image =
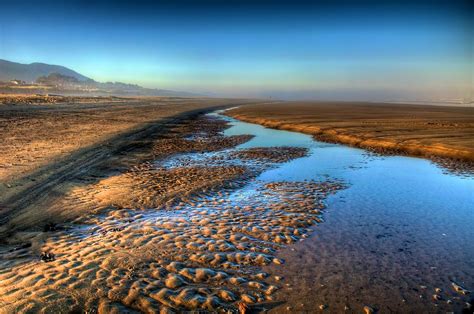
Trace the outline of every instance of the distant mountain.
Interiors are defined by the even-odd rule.
[[[23,64],[0,59],[0,82],[8,82],[13,80],[17,80],[19,85],[31,85],[29,89],[22,88],[16,89],[14,85],[5,87],[3,86],[2,92],[21,93],[52,93],[82,95],[118,95],[141,96],[180,96],[184,97],[201,96],[201,95],[186,92],[158,89],[145,88],[138,85],[119,82],[107,82],[105,83],[97,82],[66,67],[62,66],[39,63]]]
[[[62,75],[76,78],[79,81],[87,81],[91,79],[63,66],[40,63],[23,64],[0,59],[0,81],[19,80],[25,81],[29,83],[33,82],[39,77],[44,76],[48,76],[49,74],[56,73]]]
[[[66,83],[73,84],[77,84],[81,82],[76,78],[71,76],[64,75],[57,73],[52,73],[46,76],[40,76],[40,77],[36,79],[36,83],[46,85],[63,85]],[[93,81],[88,81],[91,82]]]

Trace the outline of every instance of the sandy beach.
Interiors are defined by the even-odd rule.
[[[269,1],[265,0],[83,1],[2,1],[0,24],[0,314],[223,313],[227,314],[348,313],[474,313],[474,118],[472,58],[472,1]]]
[[[340,143],[372,150],[382,153],[395,154],[404,154],[439,159],[445,158],[462,161],[472,165],[474,161],[474,108],[470,107],[364,103],[304,102],[288,102],[276,103],[272,103],[241,107],[228,111],[228,115],[243,121],[257,123],[272,128],[301,132],[312,135],[319,140]],[[449,167],[463,168],[462,164],[457,166],[445,160],[439,160]]]
[[[145,313],[177,313],[185,311],[232,312],[276,312],[300,311],[319,312],[347,307],[358,312],[390,309],[394,306],[408,310],[435,306],[444,310],[460,309],[469,304],[469,266],[450,263],[461,270],[453,281],[452,270],[444,268],[449,277],[427,278],[425,283],[439,299],[419,298],[418,292],[396,291],[397,284],[379,288],[391,294],[391,298],[374,290],[360,278],[365,274],[353,273],[354,279],[342,284],[334,273],[343,272],[347,276],[351,271],[338,268],[353,260],[365,259],[374,279],[384,275],[376,274],[378,257],[367,258],[365,250],[377,251],[378,242],[353,235],[350,239],[364,246],[356,251],[351,241],[341,241],[340,232],[358,231],[347,223],[363,221],[361,217],[353,217],[337,202],[338,196],[359,183],[330,170],[338,163],[313,162],[326,148],[332,151],[334,145],[317,142],[305,134],[266,129],[258,125],[239,122],[222,115],[260,106],[249,100],[158,98],[67,98],[73,102],[19,103],[0,106],[2,143],[6,148],[2,161],[0,292],[0,313],[84,311],[102,313],[140,312]],[[353,164],[341,165],[344,173],[356,173],[375,158],[370,152],[359,152],[362,159]],[[406,284],[409,288],[419,283],[410,266]],[[353,291],[353,285],[361,285],[368,293],[358,294]],[[354,154],[345,147],[337,147],[343,156]],[[338,221],[330,218],[335,207],[340,209]],[[219,114],[215,110],[245,105]],[[410,302],[398,305],[400,294]],[[354,199],[371,195],[361,190]],[[324,243],[318,242],[319,234],[325,239]],[[395,255],[389,261],[406,257]],[[429,259],[429,254],[415,260]]]
[[[323,182],[278,182],[262,185],[257,196],[235,203],[229,197],[230,193],[247,184],[263,171],[276,165],[306,155],[306,149],[286,147],[246,149],[221,156],[217,153],[251,140],[251,135],[222,136],[229,123],[221,119],[204,117],[201,113],[220,107],[240,104],[235,100],[125,100],[119,102],[40,105],[23,104],[2,106],[3,142],[6,153],[3,157],[1,247],[0,302],[3,313],[40,311],[93,310],[101,313],[120,312],[133,309],[144,312],[165,312],[200,309],[214,311],[237,310],[243,312],[250,308],[271,308],[272,294],[279,288],[265,281],[269,274],[259,271],[260,266],[285,262],[273,255],[278,249],[308,236],[311,226],[319,221],[326,196],[342,188],[344,184],[330,179]],[[188,154],[204,156],[205,161],[187,158]],[[170,164],[162,163],[175,155],[180,158]]]
[[[12,218],[11,213],[17,214],[31,206],[37,206],[41,198],[47,204],[51,196],[63,193],[70,185],[81,184],[81,180],[93,180],[94,176],[99,176],[111,171],[118,171],[127,167],[131,159],[135,161],[145,157],[150,158],[151,147],[153,139],[162,134],[175,122],[204,110],[224,105],[240,103],[236,100],[163,98],[133,98],[53,97],[53,104],[48,96],[34,96],[36,103],[30,103],[32,96],[7,96],[1,98],[5,104],[0,106],[0,120],[2,155],[0,159],[0,214],[3,233],[10,226],[15,229],[27,224],[34,225],[38,221],[21,218],[21,223],[8,223]],[[42,215],[55,216],[42,210]],[[79,174],[84,174],[86,178],[78,178]]]

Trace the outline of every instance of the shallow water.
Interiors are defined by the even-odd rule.
[[[287,287],[278,293],[280,297],[288,303],[281,307],[277,307],[275,311],[301,310],[313,311],[323,304],[333,311],[343,311],[346,305],[359,313],[365,304],[382,311],[438,312],[464,310],[473,296],[464,296],[454,292],[450,282],[455,282],[470,290],[474,289],[474,176],[459,176],[447,173],[430,161],[417,158],[393,156],[377,156],[360,149],[314,141],[310,135],[271,129],[225,117],[233,126],[225,131],[225,135],[253,134],[255,138],[243,144],[239,148],[278,146],[292,146],[305,147],[310,150],[309,156],[293,160],[262,173],[256,180],[266,182],[283,181],[323,180],[327,177],[343,180],[350,186],[329,199],[324,218],[325,222],[317,226],[312,237],[296,245],[282,250],[280,254],[287,262],[284,266],[268,267],[269,271],[285,273]],[[442,288],[440,301],[433,300],[435,288]]]
[[[225,135],[252,134],[256,136],[240,146],[222,150],[198,151],[174,155],[136,168],[125,181],[107,181],[80,189],[70,195],[65,210],[72,210],[79,206],[99,206],[98,214],[79,218],[76,223],[54,232],[41,243],[41,252],[53,252],[57,259],[44,263],[33,257],[29,247],[5,251],[0,261],[0,313],[29,312],[66,312],[74,306],[77,310],[102,308],[124,312],[133,309],[145,312],[158,309],[197,310],[236,309],[242,301],[255,310],[268,309],[274,312],[319,312],[321,307],[330,312],[342,312],[346,307],[359,314],[367,304],[381,312],[461,312],[472,299],[453,291],[452,281],[472,290],[474,286],[473,214],[470,207],[473,201],[474,178],[449,175],[427,160],[402,157],[379,157],[361,150],[314,141],[309,135],[270,129],[226,118],[232,124]],[[227,172],[228,183],[206,186],[184,198],[177,197],[157,208],[133,208],[103,204],[124,183],[139,187],[130,191],[131,195],[140,199],[154,191],[149,187],[175,188],[181,186],[179,179],[183,177],[208,182],[221,166],[229,171],[234,165],[245,166],[245,172]],[[302,149],[271,149],[266,151],[283,155],[246,158],[239,149],[255,147],[286,146],[306,147],[310,153],[303,158]],[[154,167],[182,169],[177,175],[166,179],[166,171],[148,171]],[[191,170],[195,166],[206,169],[206,176],[198,176]],[[441,300],[433,301],[434,288],[442,288]],[[233,298],[221,294],[228,290]],[[111,179],[123,179],[122,175]]]

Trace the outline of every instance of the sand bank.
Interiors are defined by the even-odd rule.
[[[257,123],[272,128],[301,132],[312,135],[319,140],[341,143],[385,153],[405,154],[424,157],[439,157],[465,161],[470,163],[474,163],[474,107],[451,107],[419,105],[386,104],[348,103],[327,103],[283,102],[244,106],[227,111],[227,115],[246,122]]]

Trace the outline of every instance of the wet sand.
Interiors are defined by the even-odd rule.
[[[11,99],[4,105],[0,105],[0,144],[2,151],[0,158],[0,234],[12,229],[19,229],[36,225],[39,229],[46,219],[56,215],[45,208],[51,207],[50,201],[54,203],[54,197],[63,194],[72,187],[105,175],[112,171],[120,171],[145,158],[151,159],[153,141],[172,127],[174,122],[203,111],[222,106],[249,102],[244,100],[168,98],[103,98],[71,97],[53,96],[59,102],[52,104],[47,100],[52,97],[34,96],[36,103],[12,102],[11,97],[4,95],[3,99]],[[33,96],[15,96],[15,98],[29,99]],[[168,152],[161,151],[162,156]],[[35,215],[27,215],[31,211]]]
[[[137,143],[129,150],[120,150],[126,161],[110,154],[107,167],[99,165],[103,172],[87,172],[85,167],[81,176],[64,183],[59,193],[53,189],[52,196],[35,204],[39,212],[30,207],[8,218],[8,226],[22,225],[20,229],[9,229],[0,250],[0,313],[29,312],[96,311],[100,313],[111,313],[129,311],[169,313],[182,310],[240,311],[269,309],[278,305],[272,298],[279,285],[269,283],[270,274],[262,272],[261,267],[270,264],[282,265],[285,261],[274,256],[279,249],[310,236],[310,227],[320,222],[325,198],[345,187],[337,180],[262,183],[255,179],[262,171],[306,154],[305,148],[275,147],[260,149],[244,149],[231,154],[228,150],[251,139],[249,135],[224,136],[221,132],[228,127],[228,123],[217,118],[189,115],[166,125],[166,133],[147,137],[147,150],[136,149]],[[249,194],[240,188],[250,184],[254,192]]]
[[[276,102],[241,107],[226,111],[228,115],[243,121],[257,123],[272,128],[288,130],[306,133],[314,136],[319,140],[341,143],[385,153],[407,154],[415,156],[445,158],[464,161],[472,166],[474,162],[474,107],[456,107],[394,104],[356,103],[340,103]],[[452,162],[439,160],[450,168],[461,168],[469,165],[453,164]]]
[[[423,238],[431,238],[431,232],[422,235],[399,232],[398,220],[385,224],[386,212],[369,207],[370,217],[379,222],[380,228],[361,214],[355,217],[352,205],[365,198],[373,199],[374,186],[369,184],[368,190],[355,189],[336,172],[327,174],[345,155],[328,153],[329,163],[319,171],[318,164],[304,164],[325,153],[314,149],[332,145],[313,142],[308,135],[271,130],[264,136],[253,136],[259,132],[232,131],[228,122],[219,116],[198,114],[210,109],[192,104],[190,110],[147,128],[113,137],[114,146],[89,167],[81,164],[89,155],[77,163],[64,160],[79,172],[63,170],[53,174],[53,180],[44,180],[37,192],[48,191],[46,198],[25,198],[34,203],[8,217],[6,226],[22,225],[20,229],[3,229],[8,235],[0,246],[0,313],[82,311],[104,313],[140,312],[149,313],[170,313],[197,310],[215,312],[342,312],[347,305],[349,312],[380,310],[434,310],[446,311],[462,309],[471,301],[469,291],[451,285],[454,281],[467,289],[472,288],[468,253],[464,252],[469,231],[457,234],[458,244],[439,248]],[[435,252],[413,258],[414,244],[405,241],[408,237],[427,245]],[[343,173],[357,171],[367,161],[342,166]],[[458,248],[459,263],[445,257]],[[371,182],[373,175],[358,178],[356,182]],[[395,211],[399,211],[398,202],[385,206]],[[397,240],[385,244],[378,241],[392,237]],[[406,279],[393,277],[393,269]],[[401,215],[401,227],[409,226]],[[389,248],[396,251],[396,258],[389,254]],[[436,223],[431,231],[439,233]],[[346,204],[345,197],[355,201]],[[380,245],[388,251],[379,252]],[[442,269],[446,274],[428,267]],[[424,302],[417,301],[421,294]]]
[[[233,121],[234,127],[226,134],[235,135],[247,132],[259,135],[241,146],[249,147],[279,144],[309,148],[308,155],[291,161],[262,174],[259,179],[265,181],[285,180],[295,182],[333,177],[342,179],[349,186],[328,199],[328,207],[324,214],[324,222],[316,227],[311,237],[278,251],[276,256],[285,260],[286,264],[265,266],[263,270],[283,277],[281,288],[275,293],[276,300],[285,303],[269,311],[279,313],[296,312],[361,313],[365,311],[406,313],[431,312],[437,313],[454,312],[472,312],[473,295],[457,291],[456,284],[472,290],[474,283],[474,247],[472,242],[474,217],[472,212],[474,177],[447,172],[437,164],[424,159],[396,156],[387,156],[341,145],[312,141],[310,136],[304,134],[263,128],[257,125]]]

